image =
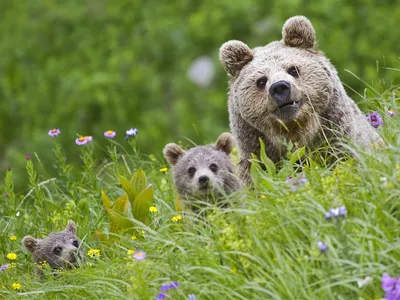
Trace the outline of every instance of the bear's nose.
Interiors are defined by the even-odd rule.
[[[205,175],[201,176],[198,178],[199,184],[203,185],[207,183],[208,183],[209,179],[209,177]]]
[[[273,83],[270,87],[269,92],[272,97],[278,104],[282,104],[284,102],[289,98],[290,94],[290,83],[284,80]]]

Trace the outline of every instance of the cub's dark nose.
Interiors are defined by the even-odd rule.
[[[269,92],[272,97],[278,104],[282,104],[283,103],[289,98],[290,94],[290,83],[286,81],[280,81],[273,83],[270,87]]]
[[[209,179],[209,177],[204,175],[202,176],[200,176],[198,180],[199,182],[199,184],[204,185],[208,183]]]

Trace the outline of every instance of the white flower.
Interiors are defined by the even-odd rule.
[[[372,277],[368,276],[366,276],[365,279],[361,279],[357,281],[358,287],[361,288],[372,283],[373,279]]]

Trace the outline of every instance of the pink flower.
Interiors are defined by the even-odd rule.
[[[84,136],[84,138],[85,138],[87,142],[91,142],[93,139],[93,137],[91,136]]]
[[[84,137],[80,137],[76,139],[75,142],[76,144],[80,146],[84,145],[88,143],[88,140]]]
[[[60,130],[58,129],[51,129],[50,131],[49,129],[48,135],[54,137],[59,135],[60,134]]]
[[[104,136],[107,138],[111,138],[110,139],[115,137],[116,136],[116,132],[111,130],[107,130],[109,131],[104,132]]]
[[[29,160],[31,159],[31,155],[30,154],[26,154],[25,157],[28,161]]]
[[[136,252],[132,255],[134,259],[139,260],[144,260],[146,257],[146,253],[144,251],[138,250],[136,251],[134,251]]]

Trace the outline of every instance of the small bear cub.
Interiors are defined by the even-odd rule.
[[[173,178],[179,194],[179,198],[196,199],[203,199],[212,196],[217,198],[231,193],[240,188],[240,183],[234,172],[234,166],[229,155],[233,148],[233,136],[229,133],[222,133],[217,140],[215,145],[211,144],[202,146],[198,146],[185,151],[176,144],[172,143],[166,145],[163,152],[166,159],[172,167],[173,173]]]
[[[66,268],[70,268],[77,265],[79,260],[83,259],[83,252],[80,246],[80,242],[76,234],[76,226],[73,221],[69,220],[66,227],[63,231],[50,233],[48,236],[42,239],[36,239],[28,235],[23,238],[23,243],[26,249],[31,252],[34,260],[37,265],[47,263],[53,269]],[[43,272],[37,267],[36,271],[39,276],[43,277]]]

